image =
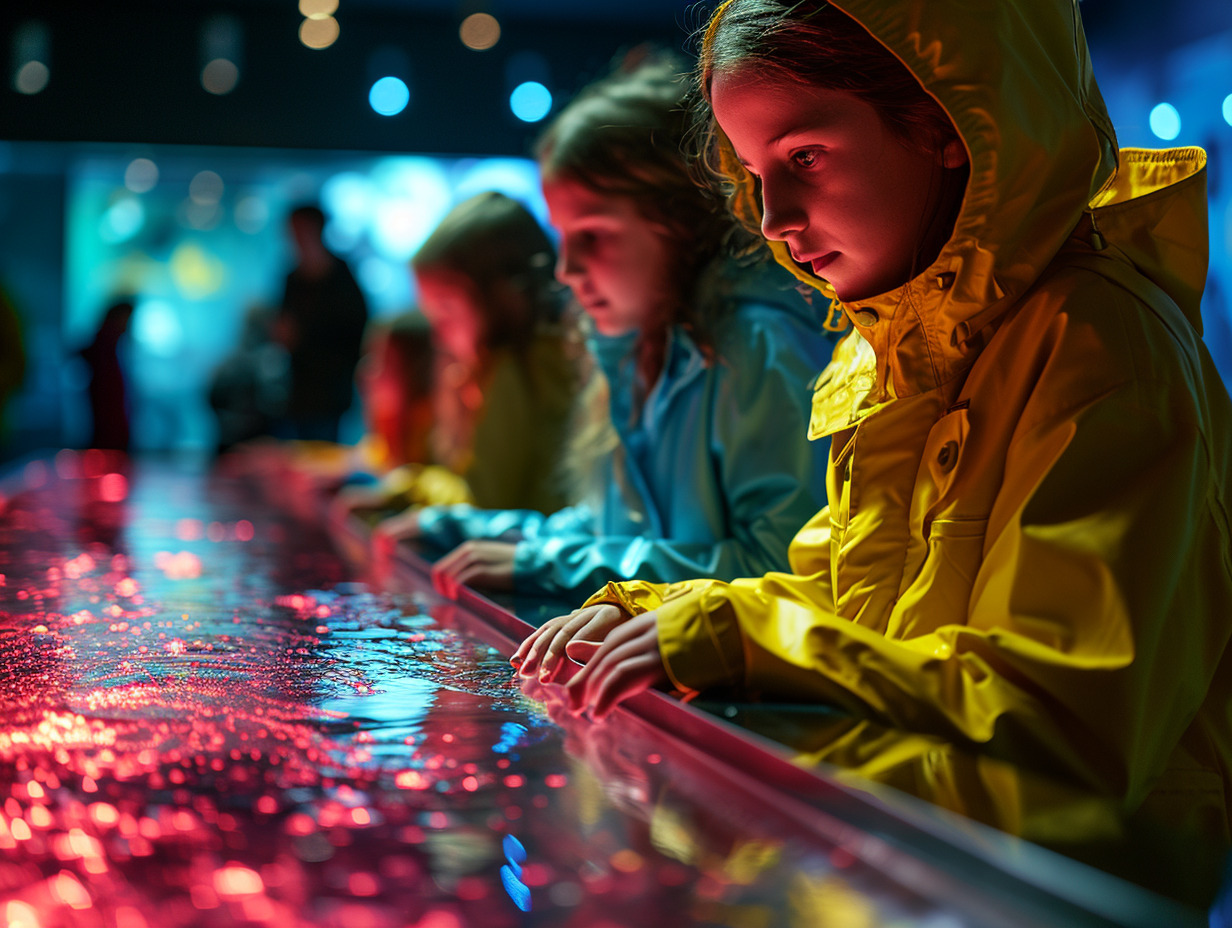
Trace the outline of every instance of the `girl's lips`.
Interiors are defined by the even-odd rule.
[[[839,256],[837,252],[833,251],[811,261],[811,267],[814,273],[820,275],[821,271],[835,260]]]

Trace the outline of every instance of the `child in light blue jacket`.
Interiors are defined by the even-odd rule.
[[[681,105],[687,83],[670,62],[650,61],[589,86],[559,115],[540,142],[538,152],[551,221],[561,235],[557,273],[590,319],[588,342],[595,365],[584,426],[574,431],[571,473],[579,503],[547,516],[537,512],[480,510],[469,506],[430,507],[389,520],[382,529],[397,538],[418,537],[451,550],[435,567],[446,587],[458,583],[541,594],[586,595],[610,580],[632,578],[669,582],[699,575],[731,578],[787,568],[788,541],[825,501],[826,442],[807,442],[811,378],[828,363],[833,343],[819,310],[805,302],[790,276],[767,261],[731,256],[739,234],[721,204],[690,179],[681,145],[688,125]]]

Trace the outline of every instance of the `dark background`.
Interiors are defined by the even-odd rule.
[[[645,40],[689,55],[694,34],[716,1],[636,0],[339,0],[340,37],[329,49],[311,50],[300,44],[298,0],[0,0],[0,282],[20,315],[27,359],[26,383],[9,402],[0,435],[0,461],[82,440],[82,383],[71,362],[85,327],[104,307],[82,280],[83,255],[93,246],[81,238],[94,221],[82,213],[84,179],[99,174],[99,158],[122,165],[134,157],[155,156],[199,170],[243,161],[246,176],[294,172],[379,155],[526,156],[543,124],[520,122],[509,109],[509,93],[517,82],[534,78],[551,89],[554,113],[582,86],[607,70],[614,58]],[[1138,0],[1084,0],[1080,5],[1098,79],[1123,146],[1201,145],[1210,154],[1210,274],[1203,309],[1206,340],[1226,381],[1232,374],[1232,194],[1224,178],[1231,169],[1232,67],[1232,1],[1180,0],[1166,5]],[[204,26],[221,15],[238,24],[240,78],[233,92],[217,97],[201,88]],[[220,341],[232,338],[244,306],[237,304],[215,319],[216,310],[190,300],[172,304],[186,332],[183,357],[162,359],[170,372],[210,363],[209,348],[191,335],[204,313]],[[46,25],[50,79],[43,91],[27,96],[14,89],[18,33],[32,20]],[[378,116],[367,103],[373,80],[395,71],[411,88],[411,104],[395,117]],[[466,49],[457,36],[464,15],[482,10],[496,15],[503,29],[499,44],[485,52]],[[1152,107],[1167,100],[1179,110],[1183,127],[1175,139],[1156,138],[1147,124]],[[199,403],[164,395],[167,412]],[[286,269],[269,261],[269,290]],[[102,265],[83,273],[87,282],[111,273]],[[163,262],[176,241],[149,259]]]

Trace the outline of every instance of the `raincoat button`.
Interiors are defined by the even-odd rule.
[[[865,327],[872,327],[878,320],[878,314],[873,310],[869,308],[862,308],[855,311],[855,318],[858,323]]]
[[[937,461],[942,473],[948,473],[954,467],[957,462],[959,451],[959,447],[956,441],[951,440],[945,443],[941,448],[938,453]]]

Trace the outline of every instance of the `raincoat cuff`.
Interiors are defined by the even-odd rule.
[[[581,608],[606,603],[618,605],[632,617],[657,609],[663,599],[662,588],[658,585],[641,582],[618,583],[609,582],[600,590],[587,599]]]
[[[742,640],[723,586],[698,589],[670,599],[658,608],[656,615],[660,653],[667,675],[675,687],[686,694],[702,691],[715,686],[737,684],[742,680],[744,663]]]

